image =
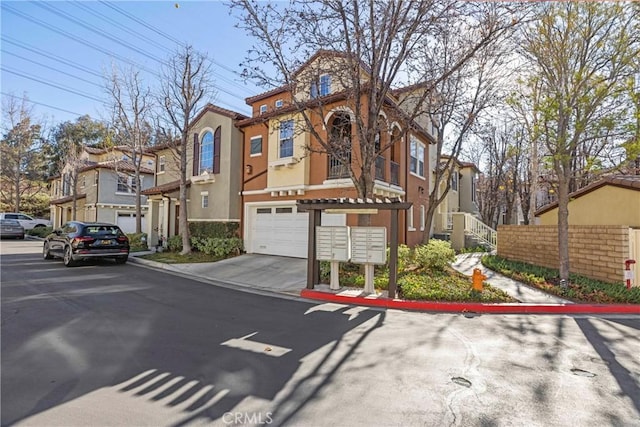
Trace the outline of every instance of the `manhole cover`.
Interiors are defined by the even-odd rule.
[[[572,368],[571,371],[574,375],[580,376],[587,377],[591,378],[597,376],[594,373],[577,368]]]
[[[457,384],[468,388],[471,387],[472,383],[468,380],[462,377],[454,377],[450,379],[455,383]]]

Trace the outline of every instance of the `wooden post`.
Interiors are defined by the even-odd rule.
[[[307,289],[314,289],[314,285],[319,282],[319,261],[316,260],[316,226],[321,226],[321,211],[319,210],[313,209],[309,211],[308,249],[307,266]]]
[[[397,285],[397,275],[398,253],[398,210],[391,210],[390,239],[390,249],[389,272],[388,296],[392,299],[396,297]]]

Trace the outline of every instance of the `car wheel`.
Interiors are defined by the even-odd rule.
[[[66,246],[63,259],[65,266],[70,267],[71,267],[77,264],[76,263],[73,259],[72,254],[72,250],[70,246]]]
[[[119,257],[116,257],[115,260],[116,264],[125,264],[127,262],[128,258],[127,256],[123,256]]]
[[[48,242],[45,242],[43,248],[43,258],[47,260],[53,259],[54,257],[50,254]]]

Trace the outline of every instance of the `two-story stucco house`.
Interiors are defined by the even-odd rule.
[[[189,127],[192,135],[186,148],[189,180],[188,185],[188,222],[219,222],[240,221],[241,213],[241,198],[240,200],[243,137],[236,125],[239,120],[247,119],[243,115],[208,103],[194,119]],[[157,158],[155,185],[143,192],[148,198],[149,207],[148,234],[148,243],[152,246],[169,237],[180,234],[179,223],[179,195],[180,179],[179,161],[175,147],[164,145],[153,148]]]
[[[135,232],[135,211],[136,207],[135,194],[134,166],[131,160],[130,149],[124,145],[108,149],[88,147],[84,147],[78,162],[73,165],[68,163],[63,167],[61,175],[52,178],[50,189],[51,199],[50,206],[52,223],[55,229],[70,220],[91,221],[100,221],[118,224],[126,232]],[[155,155],[146,151],[142,156],[141,171],[141,189],[151,187],[154,181]],[[76,215],[73,219],[73,175],[77,175],[76,184]],[[143,215],[142,222],[142,230],[145,231],[146,209],[146,197],[142,197],[141,202]]]
[[[308,213],[296,211],[296,199],[356,197],[357,193],[347,168],[331,154],[322,151],[318,140],[309,129],[310,125],[325,141],[331,138],[343,141],[344,154],[352,162],[358,162],[359,143],[355,129],[356,119],[350,92],[340,85],[344,79],[332,74],[331,60],[340,60],[340,53],[320,51],[306,62],[296,73],[298,79],[294,94],[285,86],[245,99],[252,108],[252,117],[237,123],[244,135],[244,153],[241,171],[243,212],[242,225],[245,249],[249,253],[269,254],[306,258],[308,237]],[[376,152],[381,151],[372,170],[375,175],[373,194],[377,197],[398,197],[413,203],[413,207],[400,217],[400,242],[412,245],[420,243],[428,231],[424,229],[429,184],[428,163],[428,145],[433,142],[431,137],[418,123],[412,123],[409,129],[402,129],[399,109],[392,93],[388,95],[388,104],[378,118],[383,130],[376,137]],[[358,225],[357,215],[349,213],[323,213],[322,225]],[[389,213],[381,211],[371,217],[371,226],[389,226]],[[311,123],[305,122],[299,104],[315,110],[308,114]],[[366,77],[367,70],[363,68],[361,72]],[[295,106],[292,96],[298,101]]]
[[[438,205],[433,223],[433,236],[439,236],[446,235],[452,231],[453,223],[452,215],[455,213],[467,213],[479,218],[479,208],[477,202],[477,196],[476,189],[478,169],[474,163],[464,162],[453,159],[453,173],[448,177],[450,188],[444,200]],[[438,198],[445,192],[447,184],[447,180],[441,180],[438,190]],[[449,160],[449,156],[442,156],[441,162]],[[430,190],[433,191],[433,184]],[[432,164],[432,168],[436,166]]]

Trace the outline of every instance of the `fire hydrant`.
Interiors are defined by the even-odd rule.
[[[483,281],[487,279],[487,276],[483,275],[480,269],[476,267],[473,271],[472,280],[472,286],[475,291],[482,292],[483,290]]]

